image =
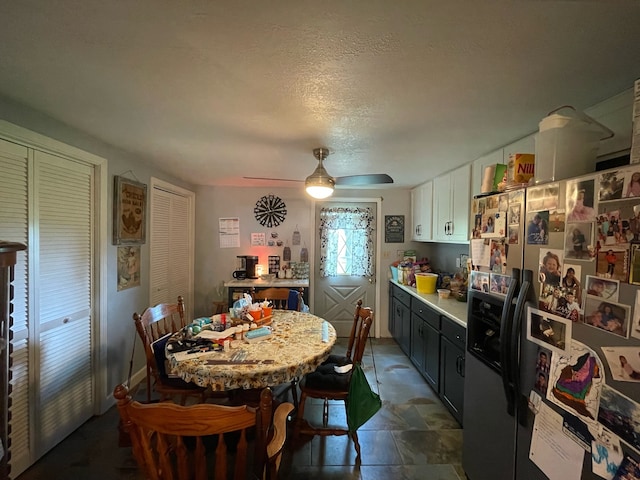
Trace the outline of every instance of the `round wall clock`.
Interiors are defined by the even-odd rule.
[[[270,228],[280,225],[284,220],[287,213],[286,206],[282,199],[271,194],[262,197],[255,203],[254,214],[257,221],[263,226]]]

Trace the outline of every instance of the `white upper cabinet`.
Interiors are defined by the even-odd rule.
[[[411,190],[412,233],[412,240],[417,241],[428,241],[432,240],[432,217],[433,195],[433,181],[429,181]]]
[[[433,239],[440,242],[459,243],[468,243],[469,222],[471,165],[467,164],[446,174],[437,177],[434,181],[433,195],[434,199],[434,214]]]

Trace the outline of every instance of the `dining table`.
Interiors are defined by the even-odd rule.
[[[294,381],[315,370],[329,355],[336,340],[336,331],[330,323],[313,314],[287,310],[274,310],[269,327],[271,334],[251,340],[246,338],[231,340],[227,348],[200,352],[173,352],[169,350],[172,341],[167,342],[166,356],[171,373],[188,382],[192,382],[203,387],[210,387],[212,391],[220,391],[260,389],[288,383]]]

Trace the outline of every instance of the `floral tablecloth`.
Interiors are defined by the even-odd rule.
[[[196,358],[180,361],[168,351],[167,356],[172,373],[179,375],[183,380],[195,383],[200,386],[210,386],[213,391],[221,391],[239,389],[256,389],[288,383],[313,371],[327,358],[336,340],[336,331],[327,321],[328,331],[327,341],[323,343],[322,334],[324,320],[312,314],[293,311],[274,311],[272,324],[273,332],[268,338],[249,342],[242,340],[233,340],[228,351],[210,352],[199,354]]]

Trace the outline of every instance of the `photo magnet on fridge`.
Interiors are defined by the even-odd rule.
[[[593,440],[593,437],[588,430],[587,425],[575,416],[567,412],[562,413],[563,421],[563,432],[570,438],[583,448],[586,452],[591,452],[591,444]]]
[[[572,340],[567,354],[553,356],[550,372],[550,387],[547,395],[547,399],[568,412],[578,416],[583,421],[595,427],[597,421],[598,405],[604,383],[604,373],[601,360],[594,351],[582,343]]]

